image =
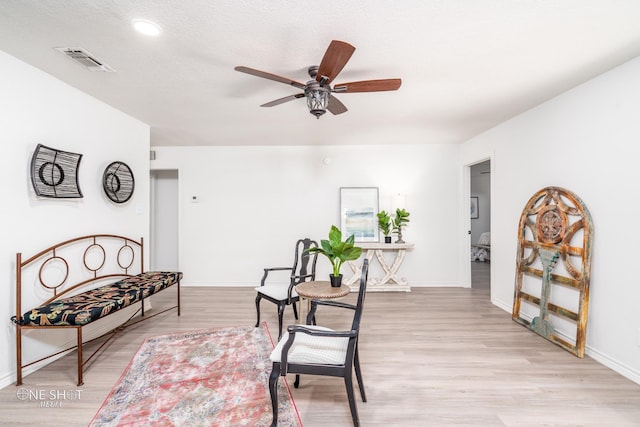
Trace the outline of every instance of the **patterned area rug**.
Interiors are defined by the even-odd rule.
[[[268,387],[268,377],[272,367],[269,358],[273,345],[265,323],[261,328],[242,327],[191,331],[175,334],[152,337],[145,340],[125,371],[91,422],[91,426],[269,426],[272,420],[271,402]],[[285,381],[279,380],[279,411],[278,426],[302,426],[301,420]]]

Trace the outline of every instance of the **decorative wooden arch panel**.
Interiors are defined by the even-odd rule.
[[[583,202],[571,191],[558,187],[547,187],[534,194],[526,204],[519,220],[516,278],[512,319],[582,359],[584,355],[588,312],[593,226],[590,214]],[[576,331],[574,337],[569,336],[572,331]]]

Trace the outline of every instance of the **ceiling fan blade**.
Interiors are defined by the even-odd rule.
[[[345,105],[341,102],[335,97],[331,95],[330,96],[328,102],[327,108],[332,114],[336,115],[341,114],[348,111],[348,110]]]
[[[292,80],[288,78],[279,76],[274,74],[251,68],[243,66],[236,66],[234,69],[237,71],[279,82],[287,84],[301,89],[305,89],[305,84]]]
[[[336,84],[333,89],[334,92],[342,93],[365,92],[390,91],[399,89],[401,85],[401,79],[383,79],[381,80],[374,80],[362,81],[347,83]]]
[[[295,99],[305,97],[304,93],[299,93],[301,94],[297,94],[284,97],[261,105],[261,107],[272,107]]]
[[[316,80],[319,82],[323,83],[323,77],[327,79],[324,83],[329,83],[339,74],[349,60],[356,48],[345,42],[333,40],[327,49],[317,71]]]

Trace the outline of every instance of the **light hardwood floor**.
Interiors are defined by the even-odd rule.
[[[371,293],[367,295],[361,333],[360,351],[368,403],[357,402],[362,426],[640,426],[640,386],[587,357],[579,359],[513,322],[509,314],[489,303],[489,287],[474,281],[472,289],[442,288],[418,288],[409,293]],[[183,314],[179,319],[173,311],[128,330],[87,368],[80,398],[62,402],[63,408],[40,408],[37,402],[17,399],[18,387],[12,385],[0,390],[0,426],[84,426],[90,421],[145,337],[191,329],[243,325],[255,323],[254,290],[246,288],[183,288]],[[351,421],[343,383],[340,379],[304,376],[300,389],[291,389],[305,426],[350,426]],[[26,377],[23,387],[29,390],[60,391],[75,390],[74,353]],[[263,301],[263,316],[273,334],[277,329],[276,309],[273,304]],[[319,312],[318,323],[338,328],[345,317],[334,312]],[[157,296],[154,303],[157,308],[174,296],[168,291]],[[471,266],[483,270],[487,281],[489,266]],[[293,315],[288,307],[286,321],[293,324]]]

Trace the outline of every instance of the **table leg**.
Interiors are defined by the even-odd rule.
[[[344,282],[346,285],[351,286],[359,282],[360,278],[360,274],[362,267],[362,262],[358,263],[356,259],[355,261],[347,261],[347,263],[350,267],[354,274]],[[368,259],[370,265],[376,250],[368,249],[363,259]]]
[[[407,280],[403,280],[397,276],[398,271],[403,260],[405,256],[405,250],[400,249],[397,253],[393,263],[390,267],[387,265],[383,256],[383,252],[380,250],[376,250],[376,255],[382,267],[386,274],[383,278],[379,280],[379,284],[384,284],[388,283],[392,281],[399,285],[405,285]]]
[[[302,325],[306,324],[306,319],[311,309],[311,301],[310,299],[299,296],[299,313],[298,324],[302,324]]]

